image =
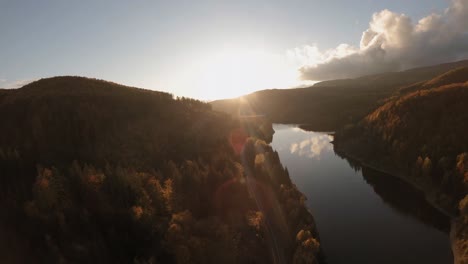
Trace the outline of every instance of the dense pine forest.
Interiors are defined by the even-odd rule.
[[[128,87],[105,81],[76,77],[57,77],[39,80],[15,90],[0,90],[0,117],[3,126],[0,132],[0,203],[3,209],[0,215],[0,235],[4,238],[0,247],[0,259],[6,263],[318,263],[321,249],[314,221],[304,205],[305,198],[290,181],[287,169],[282,166],[276,152],[268,145],[273,133],[270,122],[262,119],[237,118],[212,110],[209,104],[186,98],[174,98],[170,94]]]

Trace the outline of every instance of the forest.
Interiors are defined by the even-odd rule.
[[[307,129],[336,131],[334,138],[335,152],[349,160],[353,167],[361,163],[396,176],[410,183],[422,192],[423,196],[445,214],[436,219],[427,218],[433,208],[423,207],[417,218],[424,222],[436,221],[436,226],[445,231],[449,228],[444,216],[452,216],[451,233],[455,258],[461,261],[468,260],[468,140],[467,136],[468,60],[400,72],[361,77],[356,79],[328,81],[303,89],[261,91],[236,99],[207,103],[166,93],[125,86],[101,80],[69,76],[41,79],[18,89],[0,90],[0,116],[2,123],[0,134],[0,205],[4,208],[0,216],[0,259],[17,263],[326,263],[314,219],[305,204],[305,197],[290,180],[288,169],[282,165],[277,152],[269,145],[274,133],[271,121],[300,124]],[[363,176],[385,200],[395,200],[367,168]],[[394,204],[395,209],[404,213],[412,208],[408,204]],[[413,192],[397,184],[393,187]]]
[[[364,163],[403,178],[424,191],[426,198],[438,207],[456,219],[452,227],[452,234],[455,238],[453,249],[456,257],[460,256],[460,264],[468,260],[468,215],[466,210],[468,198],[468,139],[467,135],[468,127],[468,113],[467,109],[468,95],[468,67],[461,67],[449,71],[428,81],[403,87],[385,103],[356,124],[350,124],[337,131],[334,142],[335,150],[345,156],[350,156]]]
[[[271,123],[267,119],[234,117],[212,110],[209,104],[187,98],[175,98],[170,94],[124,86],[102,80],[67,76],[42,79],[15,90],[0,90],[0,116],[2,123],[0,134],[0,203],[3,209],[0,215],[0,234],[3,238],[0,247],[0,258],[7,263],[318,263],[322,258],[320,242],[314,220],[304,205],[305,198],[290,181],[288,170],[281,165],[278,155],[268,144],[272,137]]]

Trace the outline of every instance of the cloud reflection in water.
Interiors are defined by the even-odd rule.
[[[299,142],[291,144],[289,149],[291,154],[295,154],[301,157],[306,157],[315,159],[320,160],[322,153],[328,151],[332,151],[332,144],[329,143],[334,139],[331,135],[323,134],[315,134],[311,135],[309,134],[307,138]],[[300,130],[295,130],[298,131]]]

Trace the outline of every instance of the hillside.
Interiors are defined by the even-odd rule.
[[[468,66],[468,60],[450,63],[398,72],[393,72],[367,76],[352,79],[336,80],[320,82],[309,88],[305,88],[278,90],[264,90],[244,96],[242,100],[238,98],[211,102],[213,109],[233,114],[241,113],[246,107],[258,114],[266,114],[273,122],[307,124],[309,129],[331,131],[336,130],[344,125],[357,122],[379,106],[388,98],[395,94],[401,88],[418,82],[427,81],[450,70]]]
[[[370,114],[356,126],[349,125],[336,134],[335,143],[338,149],[343,149],[347,152],[364,160],[379,164],[385,167],[394,167],[393,170],[409,173],[421,181],[428,181],[438,186],[456,202],[462,198],[466,192],[467,175],[457,173],[456,169],[457,165],[463,157],[463,153],[468,150],[468,140],[466,136],[468,115],[466,102],[468,102],[468,83],[458,83],[439,87],[428,90],[421,90],[413,92],[388,102]]]
[[[453,220],[452,231],[452,246],[455,258],[455,263],[466,263],[468,259],[468,212],[467,208],[468,200],[468,103],[468,76],[466,72],[467,68],[457,68],[426,82],[422,82],[404,89],[397,95],[368,115],[357,124],[346,126],[335,134],[335,150],[343,155],[352,157],[368,165],[401,177],[423,191],[428,199],[434,204],[453,215],[458,216]]]
[[[420,82],[404,87],[400,88],[398,92],[401,95],[419,90],[435,88],[437,87],[454,83],[463,83],[468,81],[468,69],[467,65],[462,67],[459,67],[452,70],[447,71],[447,72],[440,75],[435,78],[428,81]]]
[[[0,116],[2,123],[0,134],[0,204],[4,210],[0,214],[0,260],[10,263],[271,263],[281,260],[290,263],[317,263],[320,246],[313,218],[304,205],[303,195],[293,186],[277,155],[265,141],[271,140],[271,124],[264,119],[236,119],[212,110],[210,105],[192,99],[182,98],[175,99],[169,94],[124,86],[100,80],[77,77],[56,77],[36,81],[18,89],[0,92]]]

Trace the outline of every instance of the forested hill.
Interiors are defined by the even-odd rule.
[[[9,91],[6,95],[0,98],[0,117],[2,121],[0,145],[4,149],[15,149],[22,154],[45,164],[64,162],[70,162],[76,159],[84,162],[137,163],[144,165],[156,164],[165,158],[174,159],[192,158],[199,149],[208,152],[217,147],[217,141],[221,140],[230,128],[229,122],[224,121],[226,116],[210,111],[210,106],[195,100],[188,99],[174,100],[171,94],[127,87],[104,81],[75,77],[57,77],[37,81],[18,89]],[[165,146],[160,142],[172,142],[171,146]],[[216,127],[220,133],[214,133]]]
[[[468,65],[468,60],[397,72],[393,72],[367,76],[351,79],[336,80],[320,82],[309,88],[264,90],[247,95],[241,98],[222,100],[211,102],[214,109],[236,114],[247,106],[258,114],[265,114],[274,122],[287,123],[308,124],[310,129],[317,130],[333,131],[347,124],[357,122],[379,106],[389,97],[393,95],[401,88],[415,83],[429,80],[450,70]]]
[[[468,81],[468,66],[463,66],[450,70],[440,75],[435,78],[428,81],[419,82],[408,86],[403,87],[399,89],[398,94],[401,95],[419,90],[423,90],[430,89],[438,87],[445,85],[456,83],[463,83]]]
[[[400,90],[399,94],[365,117],[362,121],[355,125],[349,125],[335,133],[335,151],[353,157],[376,168],[398,175],[423,190],[430,201],[440,207],[459,216],[453,221],[452,230],[452,246],[455,258],[455,263],[466,263],[468,258],[468,82],[467,67],[449,71],[429,81],[416,84]]]
[[[460,172],[456,169],[459,163],[463,163],[466,158],[464,152],[468,151],[467,123],[468,117],[468,83],[459,83],[439,87],[427,90],[418,90],[388,102],[370,114],[357,125],[351,125],[337,132],[335,139],[335,145],[350,154],[366,161],[373,162],[382,166],[396,168],[421,180],[433,181],[456,201],[463,198],[467,190],[468,176],[464,170]]]
[[[210,105],[192,99],[182,98],[174,99],[170,94],[128,87],[100,80],[77,77],[57,77],[40,80],[14,90],[0,90],[0,117],[2,125],[0,133],[0,204],[3,209],[0,213],[0,261],[6,263],[316,263],[320,247],[313,219],[304,205],[304,197],[292,184],[276,153],[262,139],[271,140],[271,124],[263,119],[238,119],[212,110]]]

